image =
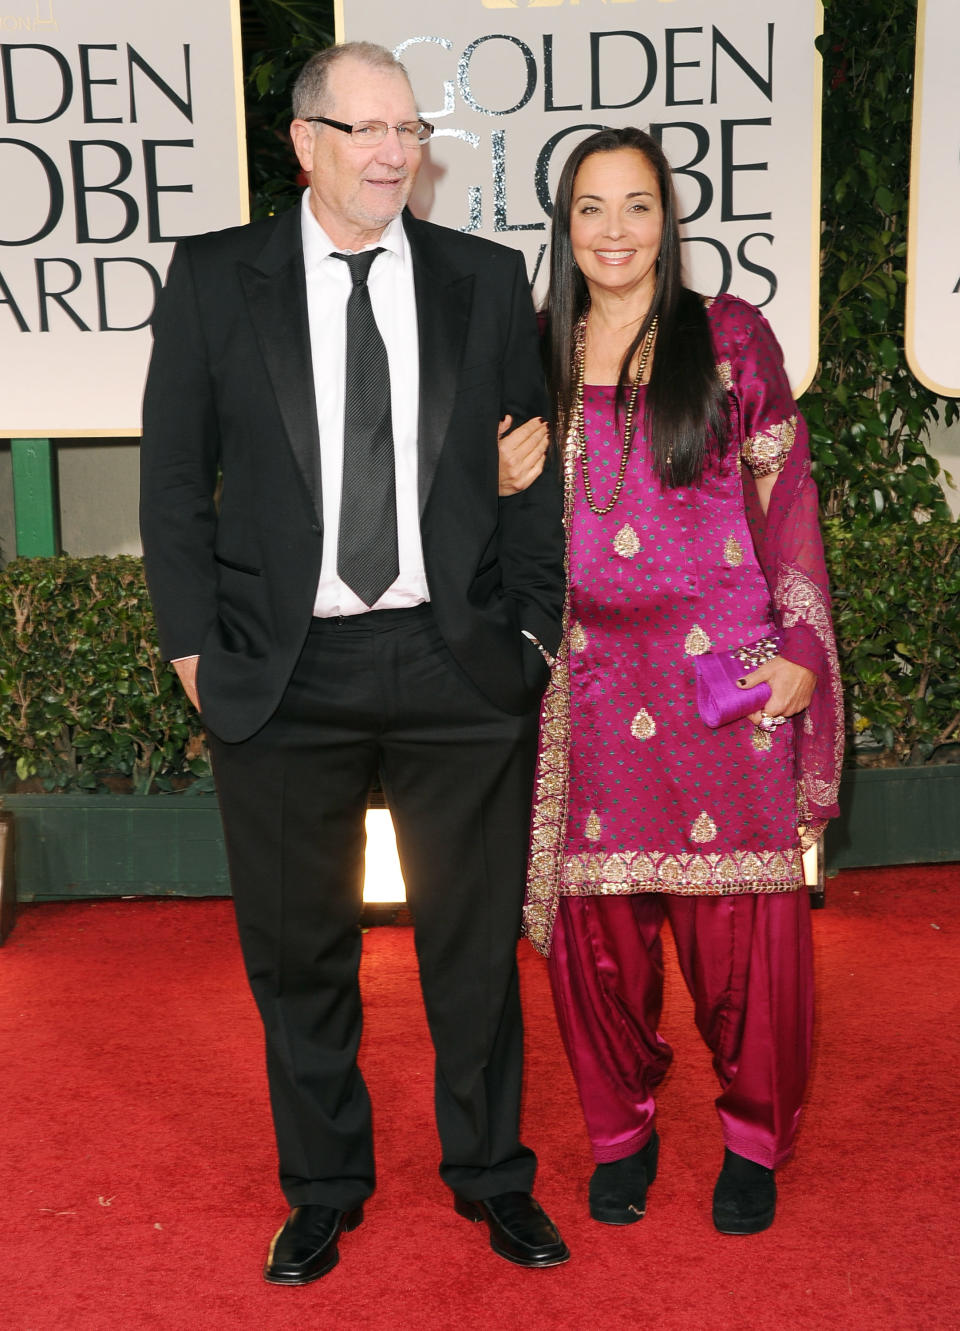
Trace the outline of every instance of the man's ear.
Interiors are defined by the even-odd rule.
[[[297,157],[301,167],[305,172],[311,172],[313,168],[313,159],[315,140],[313,128],[308,122],[301,119],[294,119],[290,126],[290,134]]]

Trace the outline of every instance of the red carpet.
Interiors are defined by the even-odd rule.
[[[670,956],[665,1031],[678,1057],[660,1099],[661,1165],[645,1220],[625,1231],[597,1225],[586,1216],[586,1183],[591,1167],[575,1095],[554,1027],[543,964],[524,943],[521,951],[529,1053],[524,1135],[541,1157],[537,1194],[560,1225],[574,1255],[567,1266],[539,1273],[513,1268],[490,1253],[485,1230],[456,1217],[437,1175],[429,1048],[415,978],[410,929],[381,927],[367,934],[364,970],[367,1022],[363,1061],[375,1104],[380,1184],[361,1229],[341,1240],[342,1264],[326,1279],[303,1289],[268,1288],[259,1277],[265,1247],[286,1211],[277,1189],[257,1021],[241,971],[228,902],[158,900],[27,907],[0,957],[0,1063],[3,1079],[0,1161],[0,1325],[7,1331],[360,1329],[435,1331],[662,1328],[666,1331],[764,1331],[783,1328],[888,1331],[960,1327],[957,1050],[960,1025],[960,875],[957,866],[847,872],[828,883],[828,908],[814,915],[820,1003],[816,1063],[797,1158],[780,1173],[780,1210],[773,1230],[750,1239],[723,1238],[711,1228],[710,1195],[721,1156],[709,1059],[692,1028],[690,1005]]]

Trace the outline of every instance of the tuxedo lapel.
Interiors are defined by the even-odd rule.
[[[239,264],[239,274],[256,336],[274,391],[288,439],[311,500],[318,522],[322,522],[319,441],[300,224],[300,208],[295,208],[279,217],[268,241],[252,265]]]
[[[318,428],[311,355],[299,208],[282,215],[255,263],[239,265],[239,275],[263,359],[269,375],[290,444],[319,521],[322,515]],[[418,495],[421,515],[427,503],[452,412],[462,355],[472,304],[474,274],[463,274],[446,259],[442,249],[442,232],[424,236],[424,226],[407,213],[404,220],[413,260],[418,329],[419,363]]]
[[[418,471],[419,510],[422,515],[429,497],[453,408],[457,382],[472,304],[474,276],[459,271],[446,259],[442,247],[442,233],[433,228],[429,230],[409,214],[405,214],[404,223],[413,259],[418,328],[420,397],[419,402]]]

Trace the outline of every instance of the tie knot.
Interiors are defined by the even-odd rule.
[[[354,287],[363,286],[366,282],[374,259],[383,251],[382,246],[375,249],[355,254],[350,254],[335,252],[332,256],[345,262],[348,266]]]

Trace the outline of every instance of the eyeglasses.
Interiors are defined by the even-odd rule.
[[[406,121],[390,126],[384,122],[375,120],[358,122],[353,125],[326,117],[317,115],[302,117],[307,121],[321,123],[349,134],[354,144],[361,146],[375,146],[383,142],[390,128],[396,130],[401,147],[406,150],[417,149],[429,140],[435,127],[422,119]]]

